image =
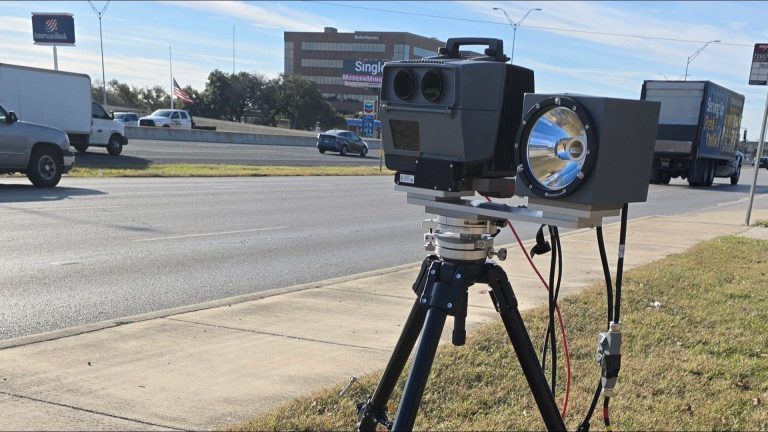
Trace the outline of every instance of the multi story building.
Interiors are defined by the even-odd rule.
[[[323,32],[284,32],[285,55],[284,72],[287,76],[298,74],[316,83],[326,99],[342,114],[349,115],[362,111],[363,100],[376,100],[379,89],[373,77],[369,82],[354,82],[346,80],[342,77],[350,65],[360,62],[370,67],[366,70],[373,76],[378,75],[380,81],[380,62],[428,57],[436,55],[439,47],[446,46],[444,41],[403,32],[366,32],[340,33],[334,28],[327,26]]]

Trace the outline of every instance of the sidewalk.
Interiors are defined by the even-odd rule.
[[[84,326],[81,334],[41,341],[25,338],[26,345],[10,346],[20,341],[5,341],[0,348],[0,430],[114,430],[217,429],[250,418],[287,400],[384,367],[415,297],[410,288],[418,271],[418,264],[332,281],[301,290],[284,290],[280,295],[120,325]],[[695,244],[718,236],[739,234],[768,240],[768,228],[750,228],[742,226],[747,202],[743,201],[701,212],[671,216],[650,217],[629,221],[625,271],[685,250]],[[562,236],[564,263],[563,295],[569,295],[603,278],[593,229],[572,231]],[[509,259],[501,264],[509,275],[522,310],[546,303],[546,294],[516,245],[508,245]],[[469,329],[498,317],[488,296],[481,293],[485,286],[472,286],[467,324]],[[609,259],[615,266],[618,238],[618,224],[604,227]],[[752,220],[768,219],[768,197],[757,197]],[[537,264],[546,272],[549,262],[549,257],[537,259]],[[445,336],[450,334],[453,322],[448,319]]]

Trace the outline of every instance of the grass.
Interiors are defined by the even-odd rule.
[[[768,430],[768,247],[768,242],[727,236],[702,244],[689,251],[634,270],[625,275],[623,294],[623,367],[611,409],[612,422],[617,430]],[[416,429],[445,430],[542,430],[542,423],[501,323],[492,323],[476,331],[464,347],[442,346],[435,362],[416,423]],[[364,377],[344,396],[338,395],[344,383],[285,404],[256,419],[232,426],[230,430],[353,430],[355,426],[355,403],[370,395],[380,376],[379,372]],[[583,419],[599,373],[594,357],[596,332],[605,320],[605,296],[602,286],[595,286],[562,301],[572,354],[573,387],[566,424],[573,431]],[[545,308],[538,308],[523,316],[536,345],[542,338],[546,317]],[[390,418],[394,416],[405,376],[389,404]],[[592,430],[603,430],[599,408],[592,420]],[[559,378],[558,402],[562,401],[564,379]]]
[[[72,177],[250,177],[273,176],[357,176],[380,175],[390,175],[394,173],[386,169],[380,171],[378,166],[260,166],[230,165],[179,164],[154,164],[146,167],[130,168],[97,168],[75,167],[68,175]]]
[[[764,227],[768,228],[768,220],[759,220],[755,222],[754,225],[762,227]]]

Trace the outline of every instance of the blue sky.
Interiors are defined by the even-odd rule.
[[[517,32],[515,63],[535,69],[537,92],[568,92],[638,99],[643,79],[679,79],[684,74],[687,58],[707,41],[720,39],[723,43],[710,45],[690,64],[689,79],[708,79],[744,94],[747,98],[742,126],[748,128],[749,140],[757,139],[768,86],[747,86],[753,43],[768,43],[768,2],[562,2],[540,1],[512,2],[496,1],[424,2],[322,1],[258,2],[222,1],[162,2],[112,1],[103,19],[106,76],[139,86],[156,85],[169,86],[168,47],[172,47],[174,74],[180,84],[202,89],[208,73],[215,68],[232,71],[232,27],[236,34],[236,69],[273,76],[283,71],[283,31],[321,31],[326,26],[338,27],[339,31],[404,31],[441,39],[463,36],[495,37],[504,39],[507,55],[511,49],[513,31],[503,15],[492,7],[503,7],[515,21],[532,8],[544,9],[529,15]],[[75,15],[77,47],[59,47],[59,68],[88,74],[95,80],[101,77],[98,20],[87,2],[46,2],[26,1],[0,3],[0,62],[53,68],[52,48],[32,45],[30,12],[69,12]],[[644,38],[605,35],[588,32],[649,36]],[[408,15],[425,14],[458,19]],[[106,2],[93,1],[100,9]]]

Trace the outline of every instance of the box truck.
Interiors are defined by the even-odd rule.
[[[25,121],[44,125],[60,129],[67,133],[71,145],[81,152],[85,152],[89,146],[105,147],[110,154],[119,155],[128,142],[125,136],[124,124],[116,120],[99,104],[91,101],[91,81],[89,75],[5,64],[0,64],[0,101],[7,109],[15,112],[17,116]]]
[[[647,80],[642,85],[641,99],[662,102],[650,182],[656,184],[668,184],[671,178],[679,177],[687,180],[690,186],[711,186],[715,177],[728,177],[732,184],[738,184],[743,156],[737,149],[745,96],[708,81],[669,81]]]

